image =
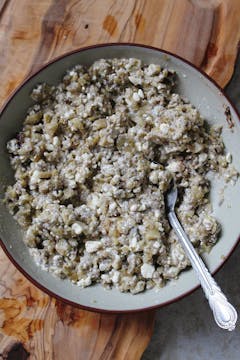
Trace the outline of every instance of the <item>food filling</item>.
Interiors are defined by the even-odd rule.
[[[15,172],[15,183],[7,188],[6,201],[10,211],[24,231],[24,240],[37,264],[43,268],[82,287],[97,283],[135,294],[154,287],[163,287],[167,280],[176,279],[179,273],[190,264],[166,217],[164,197],[173,179],[180,190],[176,209],[177,215],[195,248],[200,252],[209,251],[218,239],[220,226],[213,215],[209,198],[210,182],[207,177],[209,171],[219,173],[227,181],[236,179],[238,174],[231,163],[231,154],[226,154],[221,136],[221,128],[210,126],[191,103],[176,92],[177,74],[156,64],[145,65],[138,59],[124,59],[98,60],[89,69],[79,65],[69,70],[58,85],[39,84],[33,91],[31,95],[35,103],[29,110],[23,124],[22,131],[7,144],[12,166]]]

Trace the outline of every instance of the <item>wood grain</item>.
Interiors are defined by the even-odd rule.
[[[30,360],[53,359],[61,360],[70,359],[77,360],[82,359],[86,360],[109,359],[139,359],[149,341],[153,328],[154,312],[129,315],[115,315],[101,314],[80,310],[64,304],[44,294],[23,277],[6,258],[5,254],[0,251],[0,291],[1,295],[0,304],[0,324],[1,328],[0,341],[0,355],[8,352],[17,341],[23,344],[25,349],[30,355]]]
[[[240,37],[240,0],[234,0],[60,0],[0,0],[0,104],[2,104],[11,91],[28,75],[53,58],[68,51],[92,44],[112,42],[137,42],[162,48],[184,57],[203,69],[223,87],[227,84],[232,75]],[[154,321],[154,312],[130,315],[102,315],[76,309],[61,303],[41,292],[19,273],[0,250],[0,359],[11,359],[50,360],[80,359],[88,360],[123,359],[136,360],[140,358],[151,337]]]
[[[61,0],[21,0],[2,0],[0,4],[0,81],[6,85],[1,87],[0,96],[1,103],[12,90],[30,73],[49,60],[67,51],[91,44],[121,41],[127,41],[153,45],[177,53],[201,67],[222,86],[226,85],[232,74],[240,37],[239,20],[240,13],[239,6],[239,0],[210,1],[198,0],[129,0],[116,1],[112,0],[91,0],[87,1]]]

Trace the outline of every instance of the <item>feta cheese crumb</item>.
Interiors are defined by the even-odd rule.
[[[72,230],[78,235],[79,235],[83,232],[83,228],[82,224],[78,222],[79,223],[75,222],[77,223],[73,223],[72,226]]]
[[[139,102],[141,98],[137,92],[136,92],[134,93],[133,94],[133,99],[135,102]]]
[[[85,244],[85,248],[88,253],[93,253],[99,250],[101,247],[102,246],[101,241],[87,241]]]
[[[143,277],[147,279],[151,279],[155,270],[154,266],[146,263],[144,263],[141,267],[141,273]]]

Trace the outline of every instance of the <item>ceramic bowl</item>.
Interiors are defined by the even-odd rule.
[[[66,70],[77,64],[90,65],[99,58],[127,57],[135,57],[140,59],[145,63],[155,63],[176,70],[179,80],[178,91],[189,99],[200,111],[203,116],[212,124],[223,125],[223,137],[227,150],[233,154],[233,162],[237,169],[240,169],[240,126],[239,117],[233,106],[218,86],[206,76],[189,63],[180,58],[161,50],[145,46],[128,44],[110,44],[85,48],[65,55],[46,65],[29,78],[15,91],[2,110],[0,122],[0,197],[3,198],[6,185],[13,182],[13,175],[6,150],[6,144],[20,129],[27,110],[32,102],[29,96],[32,89],[37,83],[46,82],[56,85],[61,79]],[[137,295],[132,295],[128,293],[120,293],[117,289],[105,290],[102,286],[97,285],[82,289],[72,284],[67,280],[62,280],[36,266],[22,240],[22,234],[19,227],[7,210],[2,201],[0,201],[0,234],[2,246],[9,258],[23,274],[37,286],[49,294],[66,302],[89,310],[100,311],[119,312],[138,311],[158,307],[177,300],[193,291],[199,284],[196,276],[192,269],[181,273],[178,280],[169,282],[165,287],[157,291],[153,289]],[[228,186],[225,192],[225,202],[220,207],[218,192],[224,186],[220,179],[214,179],[212,183],[211,198],[214,214],[222,225],[221,237],[210,253],[204,255],[204,260],[212,273],[219,269],[236,245],[239,237],[240,181],[234,186]],[[230,130],[225,113],[228,106],[234,127]]]

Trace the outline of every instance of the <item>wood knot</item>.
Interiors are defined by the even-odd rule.
[[[1,356],[3,360],[24,360],[28,359],[29,355],[30,355],[25,349],[23,346],[23,344],[19,342],[12,344],[10,348],[5,349],[3,353],[1,354],[0,355]]]
[[[139,14],[139,13],[135,15],[135,25],[138,31],[143,32],[145,29],[145,25],[146,21],[144,17],[143,18],[142,14]]]
[[[207,51],[207,57],[208,59],[213,57],[217,54],[218,48],[214,43],[209,43]]]
[[[23,314],[28,315],[25,302],[22,302],[16,299],[2,298],[4,299],[0,299],[1,319],[1,323],[0,328],[1,332],[6,335],[11,336],[21,341],[21,342],[25,342],[29,340],[35,333],[43,328],[43,319],[32,319],[28,317],[24,317]]]
[[[117,22],[114,16],[110,15],[107,15],[104,20],[103,23],[103,29],[107,31],[111,37],[112,36],[116,33],[118,23]]]
[[[71,306],[65,304],[59,301],[56,301],[56,310],[60,321],[62,321],[64,325],[76,327],[79,327],[81,323],[83,316],[84,313],[80,310]]]

